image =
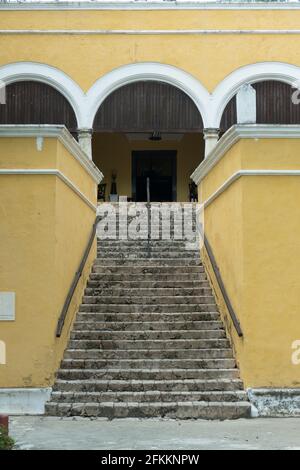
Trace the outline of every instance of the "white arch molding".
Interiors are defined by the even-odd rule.
[[[194,77],[188,73],[174,66],[155,62],[147,62],[145,63],[136,63],[125,65],[113,70],[97,80],[87,93],[87,100],[89,112],[87,127],[92,127],[95,116],[99,108],[103,102],[112,92],[125,85],[139,81],[144,81],[148,80],[164,82],[177,87],[189,96],[197,107],[202,118],[204,127],[209,126],[210,95],[204,86]]]
[[[278,62],[262,62],[258,63],[247,65],[235,70],[219,83],[212,94],[212,100],[213,104],[212,109],[211,120],[215,123],[213,127],[219,127],[226,106],[230,100],[238,91],[241,86],[247,83],[251,84],[263,81],[274,80],[290,84],[291,85],[300,80],[300,67],[286,63]]]
[[[83,117],[86,106],[85,104],[86,96],[78,84],[66,74],[57,68],[45,64],[33,62],[18,62],[5,65],[0,68],[0,80],[6,84],[9,84],[15,82],[31,80],[42,82],[51,86],[57,90],[68,100],[74,111],[77,121],[78,127],[84,126],[84,121]]]
[[[219,127],[223,112],[227,104],[244,83],[253,83],[266,80],[276,80],[291,84],[300,81],[300,67],[286,63],[276,62],[262,62],[244,66],[234,71],[222,80],[211,95],[201,83],[201,82],[190,74],[174,66],[155,62],[135,63],[122,66],[109,72],[95,82],[86,94],[77,83],[64,72],[50,65],[33,62],[17,62],[0,67],[0,80],[7,84],[18,81],[27,80],[35,80],[48,84],[58,90],[68,100],[74,111],[77,119],[79,129],[91,129],[96,113],[107,96],[120,87],[137,81],[150,80],[165,82],[178,88],[188,95],[196,105],[202,117],[204,128],[213,129]]]

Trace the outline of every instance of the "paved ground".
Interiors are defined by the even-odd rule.
[[[153,419],[142,420],[136,419],[122,419],[110,421],[106,419],[68,418],[22,416],[10,418],[10,433],[15,440],[19,449],[65,449],[124,450],[143,449],[147,450],[166,449],[193,449],[197,450],[206,449],[300,449],[300,418],[260,419],[254,419],[222,422],[198,420],[180,421]]]

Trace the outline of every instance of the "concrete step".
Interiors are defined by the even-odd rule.
[[[140,230],[147,230],[148,225],[152,228],[158,228],[167,230],[169,226],[184,227],[182,226],[191,227],[195,227],[199,219],[197,219],[189,214],[184,217],[184,213],[178,212],[175,217],[168,214],[166,214],[162,217],[157,215],[159,214],[150,213],[150,219],[148,219],[148,215],[146,212],[138,221],[136,215],[128,216],[120,216],[118,215],[104,218],[98,225],[98,230],[101,234],[101,239],[103,239],[106,231],[113,231],[115,226],[118,229],[124,230],[128,227],[131,231]]]
[[[114,297],[137,297],[143,296],[147,298],[149,296],[154,296],[158,297],[167,296],[179,296],[183,297],[188,296],[200,297],[210,295],[208,296],[212,297],[212,291],[210,287],[186,288],[181,287],[175,288],[169,288],[165,287],[161,288],[133,288],[135,287],[127,288],[112,288],[103,286],[103,288],[85,288],[85,297],[111,296]]]
[[[141,312],[133,313],[109,313],[81,312],[77,314],[76,321],[85,323],[92,322],[105,322],[110,324],[112,322],[158,322],[173,322],[177,321],[182,322],[199,321],[203,322],[210,321],[216,321],[221,320],[217,311],[212,312],[206,311],[208,312],[177,313],[179,312],[169,313],[139,313]]]
[[[202,359],[233,359],[232,349],[228,347],[221,349],[222,348],[215,349],[211,348],[207,349],[165,349],[161,350],[157,349],[125,349],[127,350],[113,349],[67,349],[63,358],[76,360],[77,359],[92,360],[97,359],[108,360],[112,359],[119,360],[145,360],[163,360],[167,359],[172,360],[176,359],[179,360],[193,360],[198,361]]]
[[[125,265],[129,267],[135,266],[133,267],[162,267],[164,266],[169,267],[173,267],[177,268],[183,266],[187,267],[192,266],[202,266],[202,263],[200,259],[186,258],[159,258],[131,259],[111,258],[107,259],[105,258],[101,259],[97,258],[94,263],[94,267],[100,266],[104,267],[105,266],[109,267]]]
[[[125,227],[131,226],[133,230],[136,227],[144,229],[149,225],[156,227],[158,226],[164,228],[170,225],[174,225],[179,226],[184,224],[192,226],[196,224],[196,218],[191,215],[193,214],[184,214],[184,212],[178,212],[175,216],[170,213],[160,214],[150,211],[150,220],[148,224],[148,213],[143,211],[142,216],[137,219],[136,214],[128,215],[124,214],[115,214],[110,217],[109,215],[102,219],[103,222],[98,225],[102,230],[106,230],[109,223],[111,226],[116,222],[118,227],[120,224],[122,228]]]
[[[103,271],[98,266],[97,271],[90,274],[89,282],[97,281],[102,284],[110,282],[153,282],[157,283],[162,282],[172,283],[185,282],[199,282],[198,287],[202,282],[207,281],[203,268],[198,272],[191,273],[187,272],[179,273],[165,273],[158,271],[148,272],[148,268],[144,268],[146,272],[134,269],[133,274],[127,270],[122,268],[123,273],[119,273],[118,270],[112,269],[103,269]]]
[[[115,418],[136,417],[142,418],[163,417],[173,419],[216,419],[221,420],[230,419],[245,418],[250,417],[250,404],[246,402],[191,402],[187,401],[185,402],[160,402],[136,403],[132,402],[124,403],[107,402],[105,403],[54,403],[47,404],[46,411],[47,415],[66,416],[86,416],[95,417],[99,416],[111,419]]]
[[[101,249],[103,250],[97,252],[97,258],[98,260],[110,258],[111,259],[115,258],[129,260],[138,260],[151,258],[152,259],[156,258],[163,259],[180,259],[185,258],[201,260],[200,259],[199,253],[192,251],[177,252],[157,251],[149,250],[149,254],[146,250],[140,250],[133,252],[129,252],[119,250],[109,251]]]
[[[159,228],[166,229],[170,226],[183,227],[181,226],[194,227],[196,224],[196,219],[188,215],[184,218],[183,213],[177,213],[176,217],[171,217],[167,213],[164,217],[160,217],[156,214],[150,214],[150,221],[148,218],[146,212],[146,217],[142,217],[138,221],[135,215],[129,216],[121,216],[119,215],[103,219],[103,223],[99,224],[98,226],[102,231],[111,230],[116,223],[117,228],[124,229],[130,227],[131,230],[139,229],[143,230],[147,230],[148,225],[152,228]]]
[[[173,210],[162,210],[162,208],[158,208],[158,209],[151,207],[150,211],[150,216],[151,222],[156,224],[162,221],[167,224],[171,218],[172,223],[175,219],[175,223],[179,223],[179,221],[184,220],[188,223],[194,222],[197,216],[194,211],[190,211],[185,208],[174,212]],[[119,220],[123,222],[127,220],[130,222],[133,220],[136,222],[138,217],[139,217],[138,221],[143,225],[147,224],[148,216],[148,212],[147,207],[143,206],[139,206],[141,207],[131,209],[130,211],[119,212],[117,211],[114,213],[99,214],[100,218],[104,222],[110,221]]]
[[[134,255],[143,257],[144,256],[148,256],[149,252],[154,256],[159,257],[159,253],[163,256],[175,257],[179,256],[184,257],[195,257],[200,258],[200,254],[198,250],[191,249],[189,245],[178,248],[172,248],[167,246],[163,247],[153,247],[150,242],[150,246],[146,243],[142,246],[136,246],[135,249],[132,247],[125,248],[117,246],[98,247],[97,252],[98,257],[104,256],[102,255],[116,257],[113,255],[117,254],[120,256],[125,257]]]
[[[190,339],[146,340],[77,340],[70,339],[68,347],[71,349],[94,349],[98,348],[105,349],[157,349],[161,350],[168,349],[193,349],[224,348],[229,347],[229,340],[225,339]]]
[[[61,364],[61,369],[123,369],[179,369],[235,369],[235,362],[233,358],[229,359],[151,359],[119,359],[64,359]]]
[[[155,276],[156,279],[160,279],[159,275],[163,275],[167,277],[172,276],[182,275],[184,274],[190,279],[189,275],[204,273],[204,268],[202,265],[192,266],[161,266],[163,265],[152,266],[146,263],[142,265],[135,265],[137,264],[130,265],[114,266],[94,264],[92,268],[92,273],[111,274],[124,274],[133,276],[142,275],[150,275]]]
[[[196,215],[193,211],[185,210],[186,208],[174,212],[171,210],[162,211],[162,208],[158,208],[158,209],[151,207],[150,212],[150,222],[156,225],[161,223],[167,224],[171,222],[179,223],[184,220],[187,223],[192,223],[195,221]],[[142,225],[146,225],[148,220],[148,209],[144,206],[140,206],[137,210],[133,210],[132,213],[129,211],[119,212],[115,212],[112,214],[108,213],[102,216],[100,213],[100,219],[104,221],[122,221],[123,223],[127,221],[131,222],[132,220],[137,221],[137,216],[139,216],[139,223]]]
[[[146,223],[138,227],[135,223],[126,225],[122,222],[120,226],[118,221],[111,221],[109,228],[105,227],[104,228],[98,225],[97,232],[97,237],[103,240],[116,239],[119,235],[124,240],[146,239],[150,233],[151,238],[155,240],[159,239],[159,235],[163,235],[162,239],[169,239],[171,234],[176,234],[175,240],[184,240],[188,237],[190,237],[194,234],[197,235],[197,226],[189,224],[187,225],[174,224],[171,221],[170,227],[150,224],[149,229]]]
[[[94,313],[132,313],[130,314],[139,313],[190,313],[213,312],[217,312],[217,307],[215,303],[207,304],[209,303],[186,304],[182,304],[178,303],[168,304],[130,304],[120,303],[110,304],[106,303],[98,304],[95,303],[91,304],[82,304],[79,308],[79,312]]]
[[[129,331],[133,332],[142,330],[145,331],[159,331],[163,330],[168,331],[168,330],[173,331],[173,330],[182,331],[191,330],[195,331],[202,330],[225,330],[221,321],[171,321],[167,322],[167,321],[146,322],[141,320],[142,321],[121,322],[117,321],[111,322],[78,321],[75,321],[73,327],[73,331],[96,331],[100,332],[104,330],[115,331]]]
[[[193,247],[200,243],[200,237],[196,235],[194,236],[182,236],[180,232],[161,232],[152,236],[151,241],[166,242],[171,242],[180,240],[184,243],[193,243]],[[139,233],[138,235],[130,233],[125,232],[121,232],[106,237],[106,241],[110,242],[111,241],[122,241],[126,240],[136,242],[140,241],[142,242],[146,242],[149,236],[148,232]]]
[[[138,331],[138,330],[133,331],[127,330],[120,331],[105,329],[107,330],[73,330],[71,333],[71,340],[108,340],[115,341],[126,340],[133,341],[142,340],[146,341],[159,340],[205,339],[217,339],[226,338],[224,329],[206,330],[164,330],[162,326],[162,330],[157,331],[147,330]]]
[[[203,380],[216,379],[239,379],[239,373],[237,369],[154,369],[136,369],[132,368],[128,369],[119,369],[115,368],[113,369],[59,369],[57,375],[58,379],[67,380],[87,380],[91,379],[95,380],[99,379],[116,380],[174,380],[179,379],[183,380],[188,379],[199,379]]]
[[[147,249],[148,244],[148,240],[123,240],[117,239],[115,240],[101,239],[97,238],[97,249],[100,251],[104,249],[113,249],[131,251],[129,250],[135,249],[139,250]],[[151,249],[155,251],[156,250],[168,250],[177,251],[186,250],[187,246],[186,241],[180,240],[159,240],[151,239]],[[199,253],[199,250],[195,249],[195,251]]]
[[[97,251],[106,250],[111,250],[130,251],[134,249],[139,250],[145,250],[149,247],[148,240],[135,240],[123,239],[110,240],[108,239],[104,240],[97,238]],[[174,251],[193,251],[199,254],[199,250],[197,248],[193,249],[187,245],[186,240],[162,240],[160,239],[156,240],[152,238],[150,240],[150,248],[154,251],[167,251],[165,250]]]
[[[122,368],[100,369],[64,369],[60,368],[57,374],[57,378],[64,380],[84,380],[88,379],[127,380],[154,380],[199,379],[220,379],[224,378],[231,379],[239,379],[239,373],[237,369],[174,369],[176,368],[168,369],[148,369],[144,368],[140,369],[134,368],[126,369]]]
[[[164,218],[169,217],[182,217],[185,213],[185,216],[188,220],[195,217],[196,213],[194,208],[188,208],[183,206],[177,209],[173,210],[173,206],[153,206],[154,203],[151,203],[150,210],[153,220],[163,216]],[[136,216],[141,214],[143,216],[148,214],[148,207],[144,205],[147,203],[139,203],[135,206],[127,206],[127,209],[123,207],[120,212],[117,208],[111,215],[108,211],[104,214],[99,214],[100,218],[109,219],[125,219],[136,218]]]
[[[64,392],[66,391],[77,392],[105,392],[109,391],[116,392],[124,392],[122,391],[133,392],[163,391],[167,392],[174,391],[190,392],[188,391],[231,391],[242,390],[243,386],[240,379],[202,379],[152,380],[108,380],[104,379],[100,380],[94,379],[86,380],[88,379],[74,380],[65,380],[57,379],[52,390]]]
[[[144,295],[140,296],[137,292],[136,295],[128,296],[111,295],[89,296],[83,296],[82,303],[91,305],[96,304],[102,305],[105,304],[112,304],[141,305],[139,304],[148,305],[160,305],[181,304],[186,306],[189,304],[212,304],[214,301],[214,296],[210,295],[185,296],[179,295],[168,295],[162,296],[150,295],[148,296]]]
[[[189,229],[196,229],[196,219],[192,220],[191,218],[186,218],[179,216],[175,218],[170,218],[157,220],[156,217],[150,217],[150,221],[148,224],[148,219],[147,217],[142,220],[138,223],[135,217],[131,218],[117,217],[107,218],[104,223],[98,225],[98,232],[101,232],[101,239],[105,239],[106,232],[113,232],[115,227],[117,231],[123,231],[128,230],[132,232],[147,231],[149,226],[151,231],[161,230],[165,231],[176,228],[183,230],[184,228]]]
[[[85,292],[88,296],[89,291],[87,289],[98,289],[103,290],[107,288],[112,289],[163,289],[181,289],[179,288],[188,289],[197,289],[210,288],[209,282],[205,280],[195,281],[166,280],[162,281],[132,280],[106,280],[106,278],[102,278],[101,280],[88,280],[87,285]]]
[[[98,403],[113,402],[122,403],[135,402],[139,403],[156,402],[177,402],[190,401],[197,402],[201,401],[206,402],[243,402],[247,401],[247,395],[245,391],[214,391],[210,392],[192,391],[187,392],[173,391],[169,391],[125,392],[108,392],[52,392],[52,401],[58,403],[70,402],[81,403]]]

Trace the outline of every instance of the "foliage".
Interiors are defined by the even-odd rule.
[[[10,450],[13,448],[14,444],[14,443],[13,439],[8,436],[6,429],[1,426],[0,427],[0,450]]]

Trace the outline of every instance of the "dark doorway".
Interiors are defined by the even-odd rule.
[[[147,176],[150,180],[150,200],[153,202],[169,202],[176,201],[176,151],[132,151],[132,192],[133,200],[140,202],[145,202],[147,199]]]

